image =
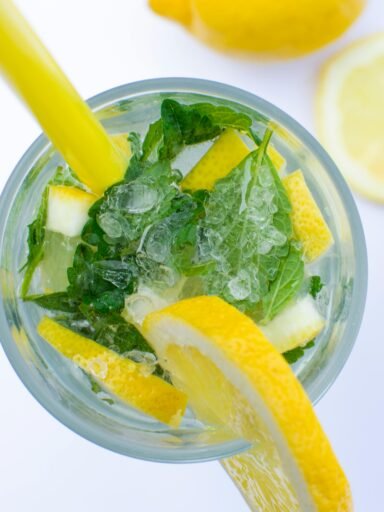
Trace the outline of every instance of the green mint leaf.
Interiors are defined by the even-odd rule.
[[[35,270],[44,256],[44,246],[46,223],[48,203],[48,189],[47,187],[43,193],[41,202],[35,219],[28,227],[28,236],[27,240],[28,248],[28,254],[26,263],[21,270],[25,270],[24,278],[21,289],[21,297],[25,298],[28,292],[33,275]]]
[[[67,292],[57,292],[55,293],[47,294],[31,295],[24,298],[25,301],[33,302],[39,306],[49,310],[66,312],[73,313],[77,311],[79,305],[79,301],[69,296]]]
[[[159,157],[162,159],[172,159],[180,152],[183,147],[183,130],[181,125],[182,123],[183,110],[180,104],[173,100],[164,100],[161,106],[161,116],[163,128],[163,143],[159,151]]]
[[[128,135],[128,141],[129,141],[132,154],[140,156],[141,155],[142,147],[141,141],[140,134],[136,132],[130,132]]]
[[[163,136],[163,121],[164,120],[160,119],[150,125],[147,133],[144,139],[142,151],[142,160],[145,161],[149,159],[154,153],[161,141]]]
[[[264,296],[268,294],[271,283],[276,279],[282,260],[286,258],[289,250],[289,236],[291,232],[291,223],[288,209],[279,183],[276,179],[275,171],[266,158],[266,152],[271,133],[267,131],[259,148],[242,161],[229,175],[216,183],[213,190],[205,202],[206,216],[201,223],[202,228],[199,234],[199,244],[202,261],[214,261],[214,268],[205,275],[205,292],[220,296],[243,311],[252,312]]]
[[[142,151],[142,146],[140,136],[137,132],[130,132],[128,139],[129,140],[132,153],[124,178],[124,180],[129,182],[135,179],[144,172],[146,168],[146,164],[141,161]]]
[[[161,109],[161,115],[163,131],[163,142],[159,150],[159,155],[161,159],[167,159],[171,160],[183,149],[184,145],[189,145],[199,143],[207,140],[211,140],[217,136],[226,128],[232,128],[249,133],[252,122],[251,118],[242,113],[239,113],[227,107],[213,105],[206,103],[201,103],[189,105],[183,105],[174,100],[167,99],[163,101]]]
[[[297,348],[291,350],[284,353],[283,356],[289,364],[292,364],[296,362],[302,357],[304,356],[305,350],[312,348],[316,342],[313,340],[301,347],[295,347]]]
[[[310,280],[309,291],[309,292],[313,298],[316,298],[317,296],[324,286],[324,284],[322,281],[320,276],[314,275],[316,276],[311,276]]]
[[[95,298],[90,302],[90,306],[97,312],[103,313],[114,312],[120,312],[123,310],[125,302],[125,295],[123,291],[116,289],[103,292]]]
[[[199,112],[201,116],[208,116],[213,124],[225,128],[231,128],[240,131],[249,133],[252,125],[252,119],[244,113],[240,113],[230,108],[225,106],[213,105],[209,103],[198,103],[193,105],[194,109]]]
[[[278,312],[280,312],[289,301],[296,295],[300,288],[304,278],[304,264],[301,252],[291,245],[288,255],[281,263],[277,276],[272,283],[268,293],[264,296],[262,300],[264,315],[264,322],[268,322],[274,318]]]

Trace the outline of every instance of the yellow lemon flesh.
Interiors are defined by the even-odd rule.
[[[309,512],[352,511],[351,495],[347,480],[317,419],[309,399],[287,363],[252,320],[219,298],[203,296],[185,300],[148,315],[143,322],[143,333],[154,347],[164,367],[170,371],[174,383],[187,394],[191,405],[198,417],[208,423],[231,430],[233,434],[252,443],[253,448],[247,452],[223,461],[224,466],[243,494],[252,510],[260,512]]]
[[[348,47],[331,59],[325,66],[322,74],[317,97],[317,120],[320,139],[335,161],[351,186],[360,193],[379,202],[384,202],[384,98],[383,94],[384,84],[384,32],[359,41]]]
[[[293,227],[296,238],[302,243],[304,255],[308,262],[313,261],[326,252],[333,242],[333,237],[331,232],[305,181],[302,171],[298,170],[285,177],[282,181],[292,206],[291,214]]]
[[[251,151],[239,135],[235,130],[228,129],[220,135],[207,152],[183,180],[181,185],[184,190],[212,189],[216,181],[224,177],[246,157]]]
[[[321,47],[336,38],[346,30],[362,11],[366,0],[324,0],[317,2],[310,0],[276,0],[269,2],[257,0],[148,0],[153,10],[160,14],[174,19],[186,26],[193,34],[206,43],[224,50],[239,50],[245,52],[253,52],[276,56],[293,56],[303,54]]]
[[[184,190],[191,190],[193,191],[201,189],[211,190],[217,181],[223,178],[229,174],[251,151],[238,132],[232,129],[227,129],[220,135],[205,154],[183,180],[181,185]],[[274,147],[270,145],[267,150],[268,154],[277,170],[282,169],[286,162],[284,158]]]
[[[149,374],[145,365],[137,363],[122,357],[92,340],[82,336],[66,328],[49,318],[45,317],[40,322],[38,326],[38,334],[64,356],[70,359],[78,366],[98,380],[106,389],[128,404],[157,419],[173,427],[177,427],[185,411],[187,399],[186,395],[159,377]]]

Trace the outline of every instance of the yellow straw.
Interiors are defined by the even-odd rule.
[[[127,152],[107,134],[103,127],[83,100],[11,0],[0,0],[0,68],[27,104],[56,148],[82,181],[99,195],[110,185],[122,179],[128,160]]]

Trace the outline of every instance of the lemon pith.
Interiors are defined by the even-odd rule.
[[[59,233],[69,237],[74,237],[80,235],[82,229],[88,218],[88,210],[98,197],[75,187],[59,185],[50,185],[48,195],[47,224],[46,223],[47,230]]]
[[[384,114],[384,104],[382,100],[382,85],[384,78],[384,32],[356,41],[331,58],[325,65],[322,72],[317,93],[316,112],[316,119],[320,139],[335,161],[351,186],[360,193],[376,201],[384,202],[384,154],[383,150]]]
[[[365,0],[324,0],[320,3],[309,0],[290,0],[266,3],[260,0],[172,0],[148,0],[153,10],[162,15],[172,18],[186,26],[193,34],[203,41],[220,49],[262,53],[275,56],[295,56],[311,51],[324,45],[337,37],[348,28],[361,12],[365,4]]]
[[[313,261],[319,257],[330,248],[333,242],[333,237],[331,232],[305,181],[302,171],[298,170],[285,177],[282,181],[292,206],[291,214],[293,227],[297,239],[302,243],[304,255],[309,262]]]
[[[344,474],[337,461],[330,445],[317,420],[310,402],[300,384],[282,357],[253,322],[239,311],[217,297],[199,297],[179,302],[162,310],[149,314],[143,323],[143,332],[155,348],[164,366],[170,371],[175,383],[188,394],[191,405],[203,420],[228,427],[236,434],[256,444],[252,452],[229,459],[224,464],[254,510],[268,511],[275,510],[293,512],[297,510],[329,512],[330,510],[351,511],[352,507],[349,486]]]
[[[277,349],[281,353],[289,351],[299,346],[302,346],[312,340],[321,332],[325,325],[324,319],[318,311],[315,305],[315,301],[309,296],[305,296],[297,301],[288,305],[274,318],[267,324],[261,327],[263,332],[267,338]]]
[[[40,336],[63,355],[71,360],[78,366],[88,373],[92,374],[99,381],[111,392],[122,400],[157,419],[174,427],[178,426],[186,407],[186,395],[158,377],[147,373],[142,365],[122,357],[90,339],[84,337],[66,328],[46,316],[40,322],[37,329]]]

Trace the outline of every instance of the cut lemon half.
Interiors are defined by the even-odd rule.
[[[130,405],[166,424],[176,428],[184,415],[187,399],[185,394],[159,377],[149,374],[144,364],[137,363],[122,357],[90,339],[82,336],[66,328],[46,316],[39,322],[38,329],[39,335],[64,356],[72,360],[75,364],[98,380],[106,389],[119,398]]]
[[[291,216],[294,231],[297,239],[302,243],[304,255],[307,261],[310,262],[318,258],[329,249],[333,242],[333,236],[326,222],[305,181],[302,171],[298,170],[285,177],[282,181],[292,206]]]
[[[197,190],[202,189],[211,190],[217,181],[228,175],[251,151],[238,132],[232,129],[227,129],[219,136],[210,148],[183,180],[181,185],[184,190]],[[277,170],[280,170],[285,164],[285,159],[274,147],[269,145],[267,152]]]
[[[352,511],[352,503],[348,482],[316,417],[310,401],[289,366],[252,320],[219,298],[203,296],[185,300],[148,315],[143,323],[143,333],[155,348],[162,364],[171,374],[174,383],[188,395],[190,403],[198,417],[203,421],[229,429],[236,435],[252,443],[253,447],[250,451],[223,461],[224,466],[243,494],[252,510],[260,512],[309,512]]]
[[[374,200],[384,202],[384,99],[383,95],[384,79],[384,32],[358,41],[334,56],[325,66],[322,73],[317,95],[317,119],[319,138],[334,159],[347,180],[356,191]]]

